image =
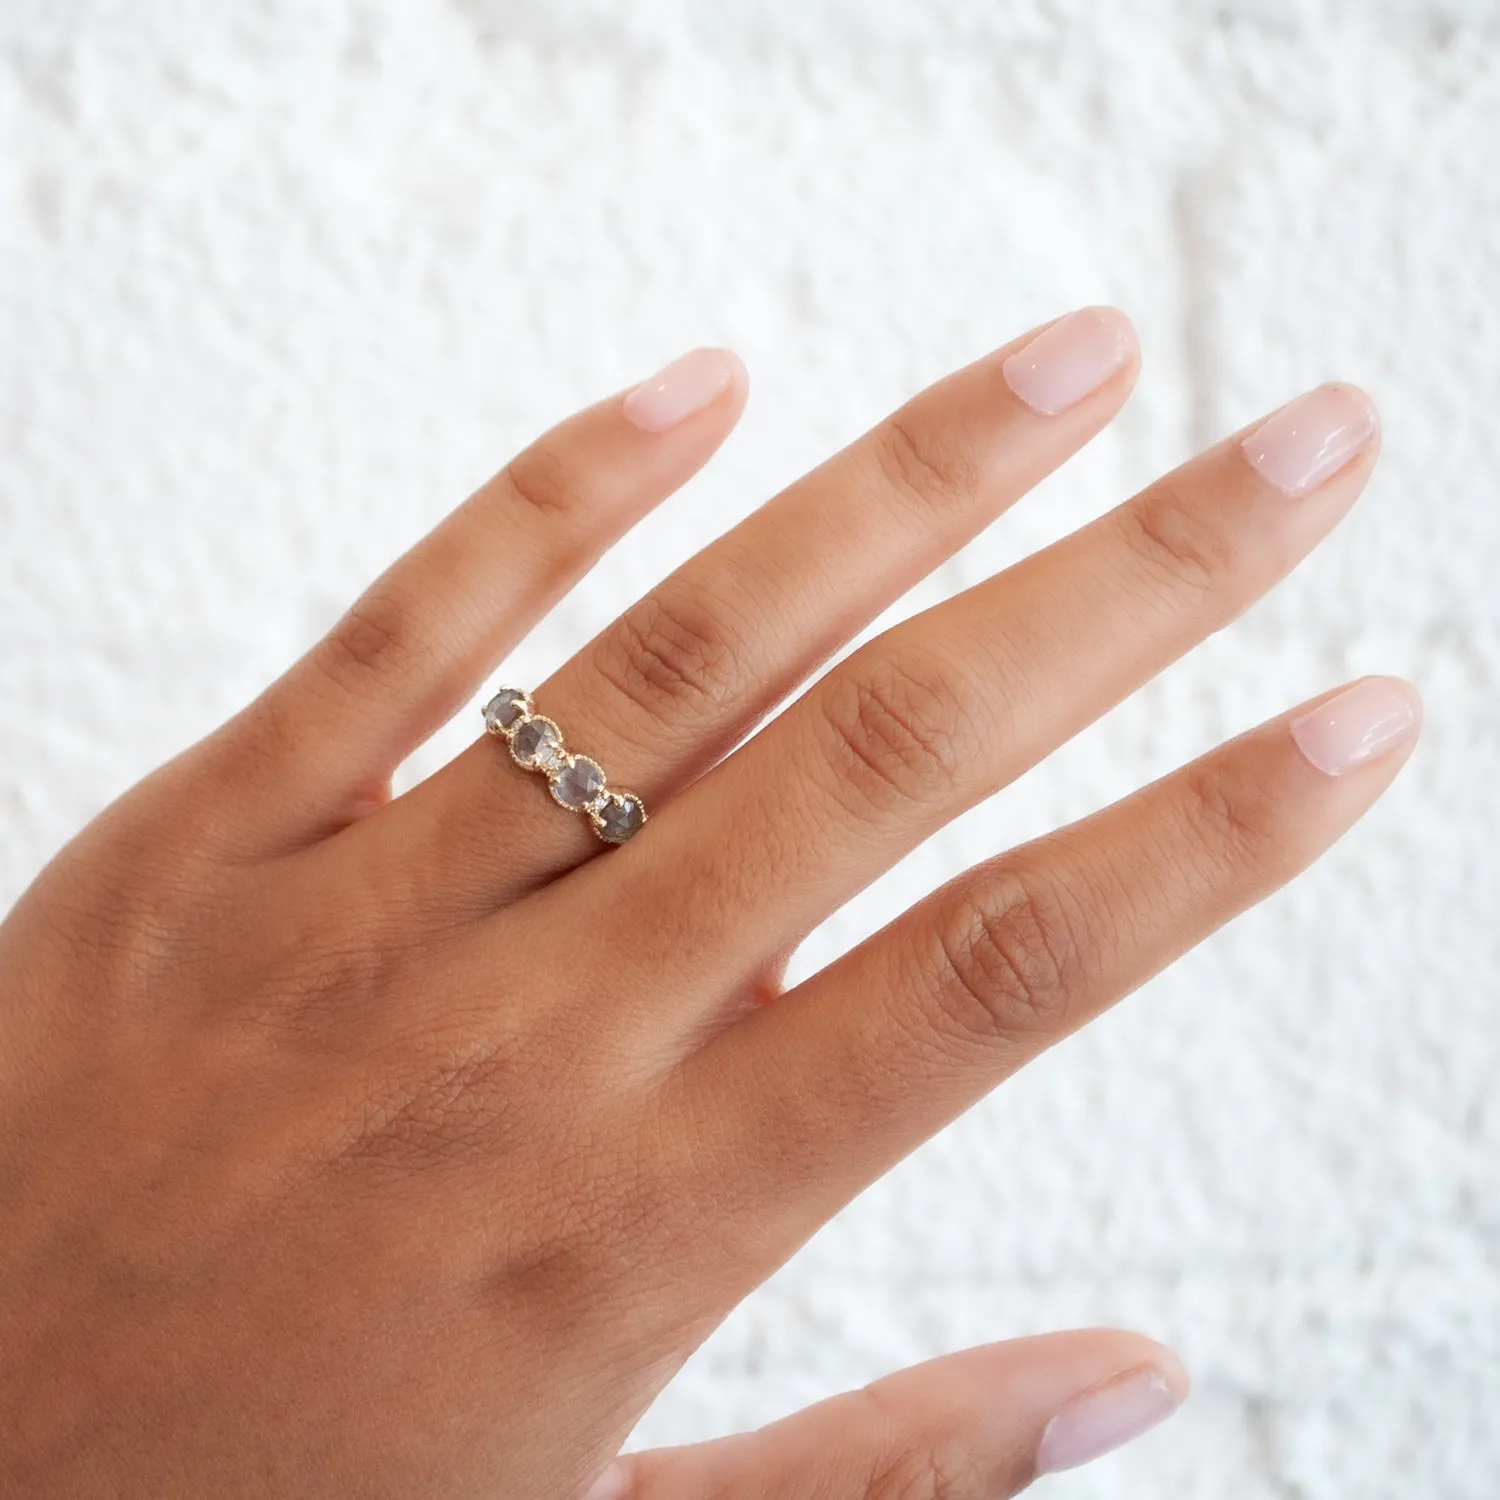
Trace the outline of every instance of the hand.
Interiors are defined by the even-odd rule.
[[[930,833],[1016,776],[1269,588],[1340,519],[1368,478],[1378,443],[1371,405],[1349,387],[1327,386],[1218,446],[1074,535],[861,647],[733,753],[727,753],[836,647],[1108,423],[1136,378],[1136,339],[1121,314],[1093,309],[1054,323],[939,383],[688,562],[535,690],[535,704],[652,814],[638,838],[611,849],[488,736],[412,792],[390,801],[390,775],[621,531],[703,464],[738,416],[746,384],[732,356],[703,350],[546,434],[377,582],[325,639],[245,712],[110,807],[45,870],[0,931],[0,1496],[570,1496],[595,1480],[652,1397],[727,1311],[860,1189],[1002,1079],[1312,861],[1382,793],[1414,741],[1419,710],[1405,684],[1371,678],[1255,730],[1101,814],[969,871],[807,982],[782,994],[783,960],[808,930]],[[640,1495],[1006,1493],[1163,1415],[1184,1387],[1172,1356],[1139,1338],[1102,1331],[963,1354],[728,1445],[630,1460],[600,1483]]]

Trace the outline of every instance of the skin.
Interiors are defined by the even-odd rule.
[[[535,690],[537,706],[652,809],[639,838],[609,850],[487,738],[396,801],[389,777],[622,532],[705,462],[738,419],[745,377],[668,431],[640,431],[614,396],[545,434],[371,587],[327,638],[237,717],[105,810],[45,869],[0,930],[0,1496],[572,1497],[585,1491],[666,1381],[728,1311],[851,1197],[983,1094],[1321,855],[1386,789],[1406,747],[1329,777],[1300,754],[1284,716],[1073,827],[969,870],[794,991],[782,994],[784,960],[811,928],[945,822],[1007,783],[1269,589],[1337,523],[1366,483],[1375,444],[1296,505],[1266,484],[1231,438],[1076,534],[864,645],[728,753],[856,631],[1109,423],[1135,382],[1137,361],[1062,415],[1033,413],[1004,384],[1004,349],[932,387],[691,560]],[[1027,1485],[1049,1420],[1078,1396],[1140,1370],[1186,1389],[1174,1357],[1135,1334],[1093,1330],[966,1351],[726,1442],[627,1459],[599,1492],[640,1497],[990,1497]]]

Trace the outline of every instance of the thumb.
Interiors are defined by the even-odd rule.
[[[1110,1330],[1084,1330],[983,1346],[902,1371],[855,1392],[839,1395],[757,1431],[686,1447],[641,1453],[617,1459],[596,1481],[584,1500],[889,1500],[940,1497],[944,1500],[989,1500],[1014,1495],[1040,1475],[1083,1464],[1133,1439],[1173,1413],[1187,1392],[1187,1375],[1172,1352],[1139,1335]]]

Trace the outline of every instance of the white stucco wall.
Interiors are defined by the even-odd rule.
[[[1199,1381],[1186,1412],[1140,1447],[1050,1486],[1068,1500],[1491,1500],[1500,1490],[1500,913],[1495,782],[1500,778],[1500,13],[1489,0],[803,0],[358,2],[354,0],[5,0],[0,7],[0,748],[0,897],[13,897],[42,859],[116,791],[237,706],[324,626],[362,583],[542,425],[701,340],[736,346],[756,385],[743,428],[707,474],[642,527],[516,656],[508,676],[535,680],[661,572],[921,383],[1036,321],[1091,299],[1118,301],[1142,329],[1146,374],[1126,414],[1093,448],[902,605],[905,610],[977,578],[1111,503],[1213,437],[1326,376],[1365,383],[1384,408],[1386,457],[1366,499],[1336,537],[1280,591],[1034,774],[933,841],[817,937],[800,963],[817,964],[968,861],[1100,803],[1298,698],[1368,669],[1409,673],[1427,693],[1426,743],[1385,803],[1316,871],[974,1111],[836,1221],[709,1343],[646,1420],[638,1441],[678,1440],[756,1422],[909,1361],[991,1337],[1094,1320],[1135,1324],[1177,1345]],[[429,768],[473,731],[467,720],[420,759]]]

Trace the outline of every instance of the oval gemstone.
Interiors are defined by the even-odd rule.
[[[521,689],[503,688],[485,706],[483,713],[486,727],[492,733],[503,733],[511,729],[527,710],[527,696]]]
[[[551,780],[550,789],[555,800],[570,810],[580,810],[596,799],[604,787],[605,777],[602,769],[588,757],[572,756],[566,767]]]
[[[595,825],[601,835],[607,842],[619,844],[625,842],[637,832],[645,821],[644,807],[638,798],[628,793],[610,793],[594,812]]]
[[[562,767],[564,759],[561,736],[556,726],[546,719],[538,717],[525,720],[516,729],[511,741],[512,754],[522,767],[539,769],[550,772]]]

